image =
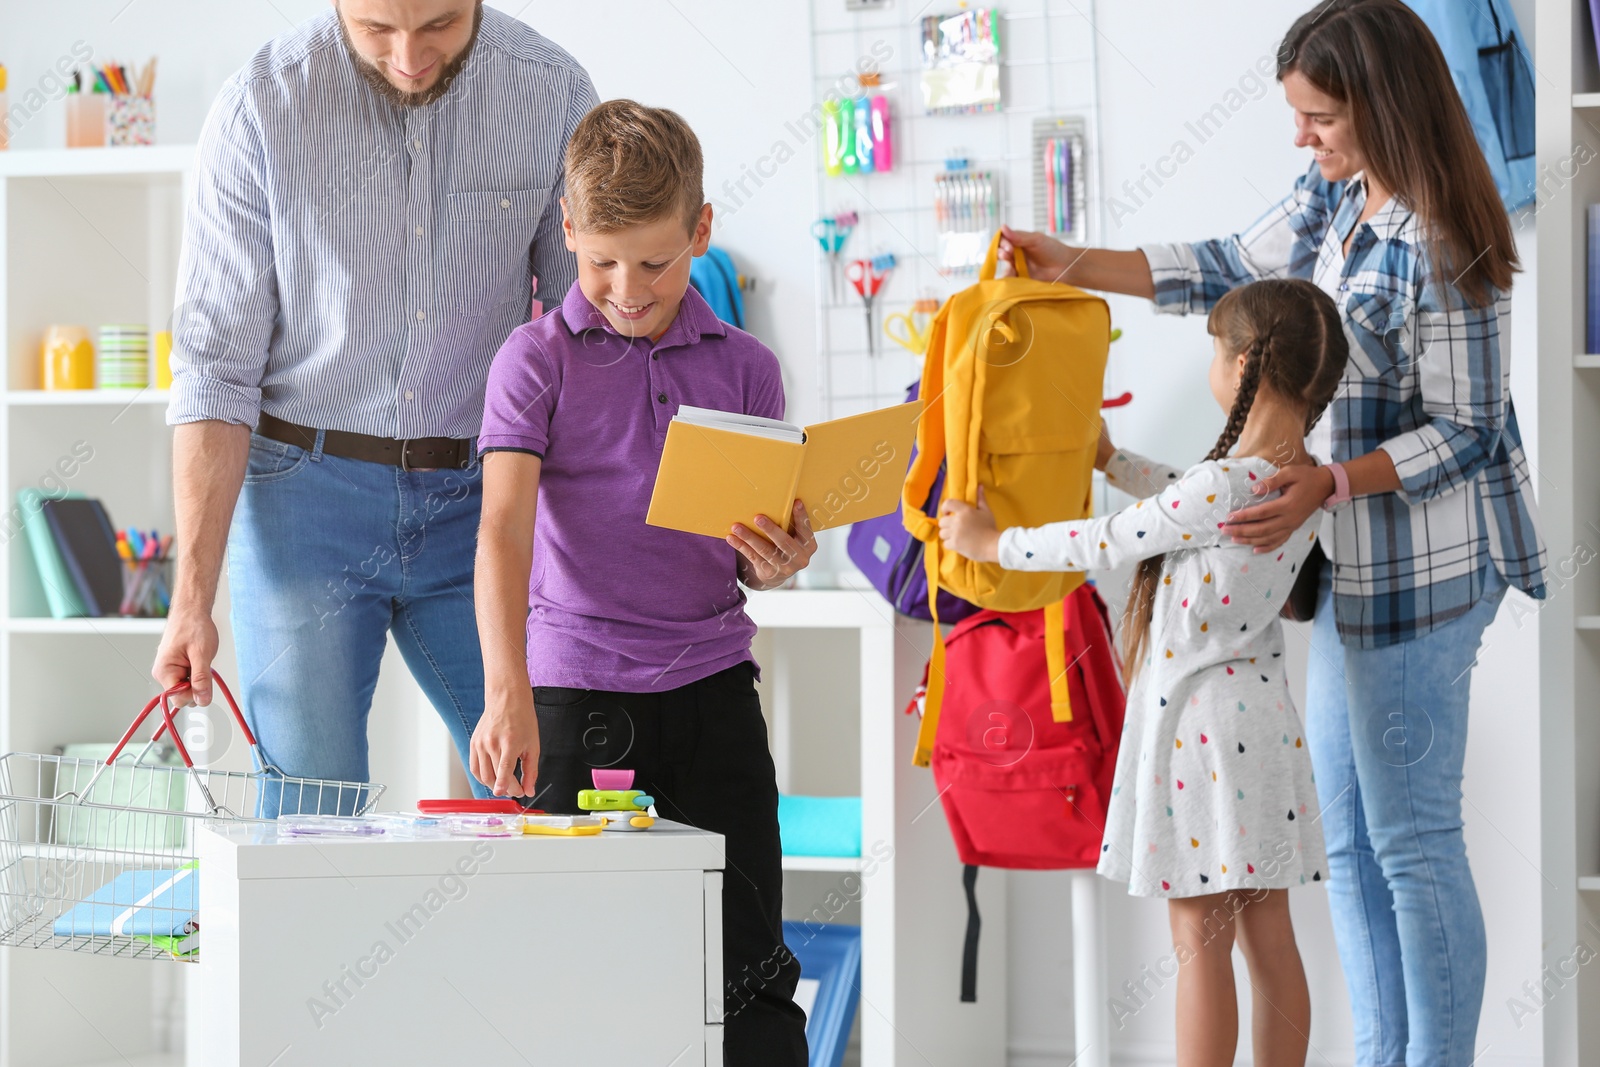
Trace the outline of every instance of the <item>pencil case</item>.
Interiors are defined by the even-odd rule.
[[[587,811],[643,811],[653,804],[653,797],[647,795],[638,790],[614,790],[586,789],[579,792],[577,802],[580,809]]]
[[[560,815],[529,815],[522,818],[522,833],[530,835],[557,836],[589,836],[598,835],[605,827],[605,820],[599,816],[583,815],[578,816]]]
[[[442,817],[443,828],[452,836],[477,837],[510,837],[522,834],[525,817],[521,815],[483,814],[451,814]]]
[[[276,821],[279,834],[291,836],[321,836],[364,837],[383,836],[387,829],[367,817],[357,816],[307,815],[283,815]]]
[[[469,799],[433,799],[419,800],[416,805],[418,812],[428,815],[471,814],[492,814],[519,815],[525,812],[521,803],[513,798],[471,798]]]

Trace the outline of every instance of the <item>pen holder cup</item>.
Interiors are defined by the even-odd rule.
[[[106,142],[112,146],[139,146],[155,144],[155,112],[152,97],[128,94],[112,95],[106,117]]]
[[[161,618],[167,617],[171,594],[173,561],[168,559],[146,561],[126,560],[122,561],[123,591],[120,613],[124,617]]]
[[[65,99],[66,117],[66,144],[67,148],[101,147],[105,145],[107,118],[107,93],[68,93]]]

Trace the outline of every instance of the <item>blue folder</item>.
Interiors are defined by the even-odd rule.
[[[805,1031],[809,1050],[809,1067],[840,1067],[857,1010],[861,977],[861,927],[843,924],[787,921],[782,923],[785,944],[800,963],[802,980],[816,980],[819,986],[809,1014]]]
[[[198,869],[190,866],[174,870],[139,870],[125,872],[57,919],[53,929],[54,936],[182,936],[196,930]]]

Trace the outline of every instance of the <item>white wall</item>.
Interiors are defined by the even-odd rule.
[[[1104,188],[1133,206],[1121,187],[1183,138],[1195,152],[1178,173],[1105,231],[1112,246],[1210,236],[1247,224],[1303,170],[1305,157],[1291,146],[1291,117],[1276,86],[1240,110],[1217,135],[1200,145],[1183,124],[1218,101],[1262,55],[1269,55],[1306,0],[1240,0],[1224,9],[1177,0],[1099,3]],[[705,142],[711,196],[781,137],[783,124],[810,107],[806,5],[798,2],[750,4],[727,0],[615,0],[605,5],[496,0],[571,50],[590,70],[603,97],[627,95],[682,111]],[[1534,628],[1514,625],[1502,612],[1478,670],[1466,784],[1468,840],[1490,932],[1490,976],[1478,1044],[1482,1064],[1536,1064],[1540,1051],[1538,1026],[1514,1027],[1504,1002],[1538,974],[1537,692]],[[12,103],[80,38],[104,56],[135,60],[160,51],[159,135],[164,142],[192,142],[217,85],[267,37],[324,8],[318,0],[59,0],[49,5],[6,4],[0,12],[0,59],[10,67]],[[811,157],[802,151],[727,219],[717,238],[759,282],[750,309],[751,327],[783,357],[795,416],[806,417],[815,391],[812,324]],[[1175,461],[1205,453],[1219,425],[1200,377],[1209,348],[1200,322],[1156,318],[1139,301],[1115,300],[1113,312],[1127,336],[1118,344],[1108,390],[1134,389],[1138,401],[1112,424],[1130,444]],[[1065,875],[1021,873],[1011,876],[1010,977],[1013,1063],[1030,1066],[1071,1061],[1069,906]],[[1296,890],[1294,905],[1315,1003],[1311,1063],[1352,1062],[1348,1012],[1322,891]],[[1107,884],[1110,970],[1114,986],[1170,953],[1161,905],[1128,899]],[[1114,1037],[1113,1056],[1122,1063],[1172,1062],[1172,983]],[[1531,275],[1519,286],[1515,383],[1526,440],[1533,441]],[[62,111],[55,101],[13,133],[16,148],[60,145]],[[1530,1],[1516,0],[1525,35],[1532,36]]]

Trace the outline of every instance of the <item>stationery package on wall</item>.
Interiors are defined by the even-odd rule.
[[[859,220],[858,213],[850,211],[819,219],[812,225],[811,234],[818,243],[827,261],[829,279],[827,288],[833,300],[838,301],[841,294],[840,288],[841,258],[843,250]]]
[[[896,265],[896,257],[892,254],[885,254],[873,258],[852,261],[846,269],[846,274],[857,294],[864,304],[866,319],[866,333],[869,357],[876,356],[874,307],[879,293]]]
[[[983,262],[990,238],[1004,220],[1001,210],[1002,175],[995,172],[971,170],[966,159],[946,160],[946,172],[935,176],[934,212],[937,231],[937,262],[941,273],[947,276],[973,274]]]
[[[993,231],[1004,225],[1043,232],[1078,245],[1100,240],[1102,201],[1098,177],[1095,0],[1033,0],[1014,9],[996,4],[966,8],[954,0],[928,8],[946,14],[908,18],[903,5],[825,1],[810,4],[814,121],[795,124],[791,136],[815,141],[815,284],[820,414],[831,419],[897,403],[918,371],[922,343],[915,304],[929,300],[935,308],[973,279]],[[870,172],[845,135],[858,136],[862,96],[892,121],[889,174],[876,141]],[[893,275],[877,284],[861,274],[865,291],[852,288],[850,264],[890,253],[897,257]],[[864,304],[872,300],[867,336],[862,336]]]
[[[1037,118],[1033,124],[1033,228],[1065,241],[1080,242],[1086,240],[1087,190],[1085,179],[1085,124],[1081,118],[1071,117]]]
[[[924,108],[928,114],[958,114],[992,112],[1000,109],[1002,100],[1000,69],[1001,48],[998,11],[993,8],[976,8],[952,14],[926,16],[921,20],[923,70],[921,82]]]
[[[854,78],[860,90],[853,95],[829,96],[822,103],[824,170],[829,177],[892,171],[894,161],[889,98],[878,90],[882,87],[878,73],[864,72]]]

